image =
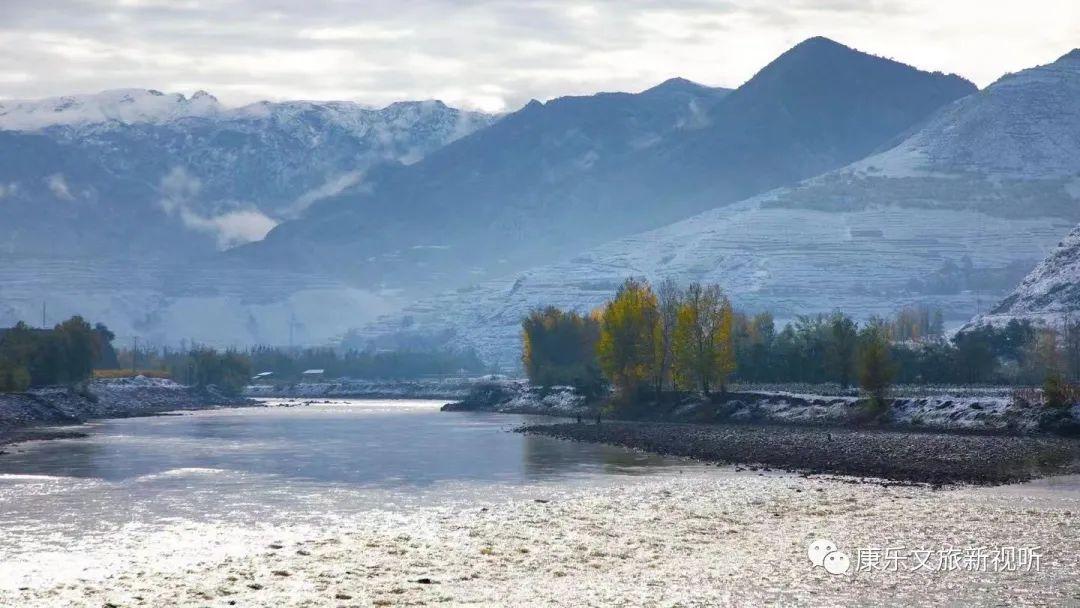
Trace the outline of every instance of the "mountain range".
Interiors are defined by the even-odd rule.
[[[360,181],[365,170],[380,163],[407,164],[495,120],[492,116],[450,108],[438,101],[403,102],[377,109],[350,102],[262,102],[238,108],[224,108],[213,96],[201,91],[189,97],[150,90],[131,89],[41,100],[0,102],[0,181],[4,203],[0,208],[0,245],[11,255],[33,257],[65,255],[101,259],[116,257],[171,257],[212,252],[261,238],[278,222],[299,216],[310,204]]]
[[[416,302],[401,312],[369,325],[360,336],[377,341],[408,334],[453,335],[455,341],[472,344],[489,359],[510,366],[516,362],[520,318],[532,308],[548,304],[585,311],[603,303],[626,276],[719,282],[744,311],[770,310],[782,321],[804,314],[841,309],[860,318],[890,314],[904,305],[920,303],[941,307],[954,328],[990,306],[1016,284],[1080,218],[1080,53],[1072,52],[1053,63],[1006,76],[984,90],[947,104],[886,149],[834,171],[706,212],[662,228],[617,239],[575,255],[559,263],[537,267]]]
[[[913,303],[939,304],[956,324],[1004,296],[1080,219],[1076,202],[1080,195],[1080,53],[1005,77],[981,91],[958,76],[931,73],[815,37],[791,48],[735,90],[707,87],[677,77],[639,93],[607,93],[534,102],[501,118],[456,110],[437,102],[405,102],[377,110],[346,102],[285,102],[226,108],[205,92],[188,97],[137,90],[0,105],[0,323],[36,318],[45,299],[53,316],[81,313],[151,342],[175,344],[181,337],[214,345],[324,343],[345,338],[348,345],[447,342],[476,348],[490,363],[516,367],[520,317],[540,304],[587,310],[607,299],[625,276],[720,282],[744,311],[771,310],[781,319],[840,308],[862,318]]]
[[[920,121],[942,105],[976,91],[974,85],[958,77],[924,72],[900,63],[862,53],[824,38],[812,38],[787,51],[734,91],[715,90],[676,78],[638,94],[616,93],[533,102],[490,127],[444,147],[414,165],[371,172],[361,186],[319,203],[302,219],[279,226],[264,240],[234,252],[294,268],[333,270],[353,282],[387,288],[457,286],[484,276],[497,276],[638,231],[662,226],[699,212],[847,164],[862,157]]]

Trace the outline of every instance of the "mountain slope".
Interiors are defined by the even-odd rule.
[[[519,319],[533,307],[549,304],[586,311],[609,297],[625,276],[720,282],[742,310],[771,310],[781,319],[839,308],[860,317],[891,313],[905,304],[923,303],[943,307],[948,321],[962,322],[1001,297],[1024,276],[1080,218],[1080,54],[1073,52],[1053,63],[1010,75],[984,90],[946,106],[889,149],[822,176],[715,209],[659,229],[614,240],[556,264],[540,266],[415,303],[400,314],[383,319],[361,332],[366,339],[379,340],[395,333],[444,334],[449,328],[457,332],[457,341],[476,345],[488,358],[505,366],[517,363]]]
[[[1080,316],[1080,227],[1076,227],[1065,237],[1048,257],[1037,265],[1015,290],[987,314],[979,316],[972,323],[987,323],[1002,325],[1013,319],[1030,320],[1038,324],[1061,327],[1066,319],[1075,320]]]
[[[17,158],[18,166],[0,167],[0,182],[15,186],[7,202],[15,220],[0,227],[0,241],[18,234],[27,253],[33,252],[33,237],[70,233],[75,242],[88,241],[81,254],[103,258],[123,252],[109,246],[111,239],[93,238],[114,229],[128,229],[143,255],[172,255],[175,251],[156,251],[158,230],[174,230],[190,240],[189,253],[205,252],[260,238],[279,220],[299,215],[313,202],[358,182],[367,168],[382,162],[411,162],[493,120],[491,116],[452,109],[439,102],[401,102],[377,110],[349,102],[264,102],[234,109],[224,108],[211,96],[201,91],[190,98],[153,91],[119,90],[92,95],[23,102],[6,102],[0,109],[0,155],[10,159],[22,155],[27,133],[50,141],[54,152],[33,155],[33,165]],[[84,216],[79,224],[67,223],[49,207],[58,199],[82,210]],[[65,187],[42,188],[42,178]],[[80,171],[66,165],[79,158]],[[146,231],[155,236],[139,240]],[[33,228],[45,224],[47,232]]]
[[[486,275],[495,275],[632,232],[659,226],[702,210],[834,168],[861,157],[923,119],[937,107],[975,91],[973,85],[957,77],[926,73],[819,38],[808,40],[785,53],[737,90],[721,98],[707,89],[675,80],[637,95],[609,94],[532,103],[489,128],[444,148],[411,167],[369,174],[362,192],[347,192],[318,206],[303,220],[280,225],[266,239],[237,254],[318,268],[336,267],[357,283],[390,287],[454,285]]]

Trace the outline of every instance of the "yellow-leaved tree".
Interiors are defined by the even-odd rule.
[[[660,375],[664,351],[661,321],[657,298],[647,281],[630,278],[625,281],[612,301],[608,302],[600,315],[600,336],[597,346],[597,354],[602,372],[615,388],[619,398],[630,401],[644,382],[651,381]]]
[[[685,291],[677,315],[673,345],[673,375],[678,386],[684,389],[694,389],[709,393],[712,386],[720,385],[722,393],[726,388],[727,377],[735,370],[735,358],[732,332],[734,312],[729,301],[717,285],[704,286],[693,282]]]

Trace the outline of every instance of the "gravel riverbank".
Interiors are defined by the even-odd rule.
[[[766,466],[812,473],[826,473],[879,478],[903,482],[999,484],[1025,480],[1049,474],[1077,471],[1080,460],[1080,440],[1063,438],[978,435],[760,425],[712,424],[708,425],[611,421],[600,425],[571,423],[531,425],[519,428],[518,432],[564,439],[617,445],[659,454],[688,457],[708,462],[737,463]]]

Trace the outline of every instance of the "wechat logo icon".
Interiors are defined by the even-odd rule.
[[[846,573],[850,568],[850,557],[845,553],[838,550],[836,545],[832,540],[819,539],[811,542],[807,550],[808,557],[815,567],[822,567],[831,574],[838,575]]]

